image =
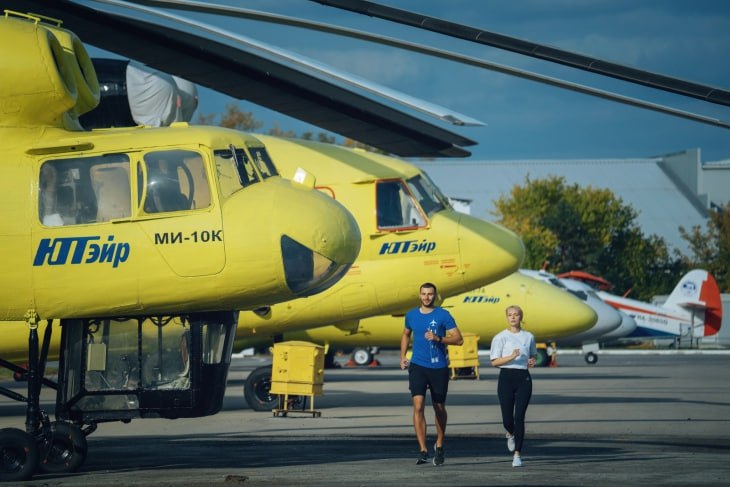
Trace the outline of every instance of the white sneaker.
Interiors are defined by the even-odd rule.
[[[506,434],[507,442],[507,447],[510,452],[514,452],[515,450],[515,443],[514,436],[509,434]]]
[[[522,464],[521,457],[516,455],[513,457],[512,466],[515,467],[522,467]]]

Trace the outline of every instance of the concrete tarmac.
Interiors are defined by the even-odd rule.
[[[528,412],[522,468],[511,468],[495,390],[497,373],[484,357],[479,380],[452,380],[447,401],[449,420],[445,446],[446,462],[444,466],[416,465],[417,448],[412,425],[412,410],[406,373],[397,367],[397,353],[382,352],[381,367],[327,370],[323,395],[315,397],[315,407],[322,417],[292,413],[285,417],[249,410],[242,396],[243,382],[250,370],[267,363],[266,358],[251,357],[233,360],[223,412],[207,418],[171,420],[136,420],[130,424],[104,423],[88,438],[89,454],[85,464],[75,474],[39,475],[20,485],[57,486],[301,486],[341,485],[356,486],[456,485],[460,486],[509,485],[589,486],[600,485],[728,485],[730,481],[730,381],[727,376],[728,354],[602,354],[597,365],[586,365],[579,355],[561,355],[555,368],[532,369],[534,392]],[[24,408],[0,396],[0,427],[24,427]],[[428,401],[429,446],[434,440],[433,414]],[[44,393],[44,402],[50,412],[53,395]]]

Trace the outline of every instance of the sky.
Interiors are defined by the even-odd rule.
[[[276,46],[353,73],[391,88],[455,110],[487,124],[482,127],[457,127],[440,125],[479,142],[470,148],[474,160],[603,158],[651,157],[699,147],[704,163],[730,159],[730,130],[609,101],[523,79],[402,50],[297,28],[239,19],[185,12],[178,13]],[[730,2],[711,0],[489,0],[380,0],[382,4],[408,10],[654,72],[730,90]],[[220,0],[221,3],[347,27],[416,42],[510,66],[730,122],[730,108],[636,85],[490,47],[322,5],[308,0]],[[263,133],[275,125],[298,133],[322,131],[286,116],[201,88],[198,114],[222,114],[227,103],[235,103],[264,123]]]

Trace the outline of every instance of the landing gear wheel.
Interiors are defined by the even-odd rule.
[[[251,409],[258,411],[270,411],[278,406],[278,396],[270,393],[272,368],[271,366],[264,366],[253,370],[249,375],[244,384],[244,396]]]
[[[88,448],[86,437],[82,431],[77,427],[71,424],[60,422],[53,422],[51,425],[51,437],[45,449],[42,448],[39,466],[39,471],[46,473],[67,473],[76,471],[84,462],[87,456]]]
[[[596,354],[592,352],[589,352],[585,354],[584,358],[587,363],[592,365],[593,364],[597,363],[598,358],[597,354]]]
[[[29,480],[38,466],[39,458],[39,454],[37,445],[33,437],[27,433],[17,428],[5,428],[0,430],[0,481],[5,482]]]
[[[550,362],[550,358],[548,354],[546,349],[542,348],[538,348],[537,351],[536,362],[535,367],[547,367]]]
[[[365,366],[369,365],[372,361],[374,356],[370,350],[365,348],[357,348],[352,351],[351,357],[354,363],[359,366]]]

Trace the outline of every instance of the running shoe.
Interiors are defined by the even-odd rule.
[[[515,442],[514,435],[506,434],[507,443],[507,447],[510,452],[514,452],[515,450]]]
[[[419,453],[419,456],[416,464],[419,465],[424,464],[428,462],[428,453],[427,451],[423,451]]]
[[[436,466],[440,466],[444,464],[444,451],[443,447],[434,446],[435,454],[434,458],[433,459],[433,464]]]
[[[512,465],[514,467],[522,467],[522,464],[521,457],[517,455],[516,454],[513,458]]]

